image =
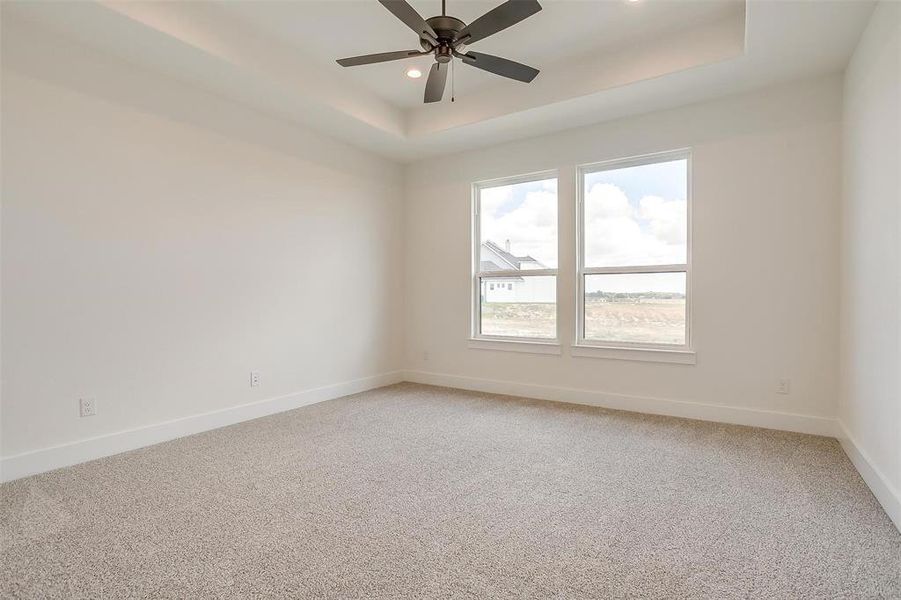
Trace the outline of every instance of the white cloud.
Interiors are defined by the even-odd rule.
[[[627,196],[619,187],[611,184],[599,183],[591,187],[585,202],[587,220],[591,221],[610,218],[631,218],[634,212]]]
[[[512,187],[492,188],[481,191],[481,209],[482,213],[481,234],[483,239],[491,240],[503,247],[506,240],[510,240],[512,252],[516,255],[530,255],[548,267],[557,267],[557,198],[555,190],[542,186],[543,190],[528,192],[521,203],[507,212],[500,210],[512,200]]]
[[[649,222],[649,229],[653,235],[669,244],[686,244],[687,228],[687,206],[685,200],[666,200],[658,196],[646,196],[639,201],[639,213],[641,217]]]
[[[585,199],[586,251],[586,262],[588,266],[608,266],[638,264],[663,264],[684,262],[686,254],[686,205],[684,200],[668,200],[654,196],[646,196],[635,206],[618,186],[606,183],[592,185]]]

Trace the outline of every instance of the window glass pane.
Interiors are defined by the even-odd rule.
[[[480,271],[543,269],[557,268],[557,179],[553,178],[544,180],[479,189],[480,211]]]
[[[687,159],[671,161],[588,173],[584,175],[584,253],[586,267],[637,266],[664,264],[685,264],[687,260]]]
[[[686,341],[686,273],[650,273],[646,274],[619,274],[585,275],[584,336],[586,340],[684,345]]]
[[[482,278],[480,288],[480,330],[483,335],[556,339],[556,276],[528,276],[512,278]],[[492,290],[492,282],[505,285],[494,285]]]

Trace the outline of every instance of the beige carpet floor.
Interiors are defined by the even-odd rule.
[[[402,384],[320,404],[2,485],[0,591],[3,597],[58,598],[502,598],[901,598],[901,537],[833,439],[465,392],[410,384]]]

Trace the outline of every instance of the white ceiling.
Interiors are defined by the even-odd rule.
[[[610,0],[600,1],[542,0],[543,10],[519,24],[471,47],[529,64],[543,71],[530,85],[506,80],[456,62],[456,103],[421,104],[424,81],[405,78],[403,62],[348,68],[337,66],[335,58],[416,47],[416,36],[374,0],[152,2],[96,0],[78,2],[2,2],[4,31],[24,20],[146,67],[378,153],[405,161],[674,106],[843,69],[874,6],[869,0],[703,0]],[[448,13],[469,22],[499,3],[469,0],[449,0]],[[441,11],[439,0],[411,0],[425,18]]]
[[[417,107],[423,103],[424,80],[411,80],[403,74],[410,65],[419,65],[424,73],[434,60],[429,56],[406,60],[344,69],[334,62],[338,58],[396,50],[419,49],[417,36],[375,0],[286,2],[265,0],[256,2],[236,1],[221,4],[230,16],[259,33],[292,48],[336,77],[370,90],[380,97],[402,108]],[[656,2],[544,0],[542,11],[517,25],[472,46],[475,50],[509,58],[542,70],[567,66],[564,62],[608,49],[640,43],[667,31],[676,31],[743,12],[744,0],[689,0]],[[504,86],[514,89],[525,84],[509,80],[457,63],[455,71],[455,89],[458,97],[489,85]],[[498,5],[500,0],[448,0],[447,13],[469,23]],[[425,18],[441,14],[441,0],[413,0],[409,3]]]

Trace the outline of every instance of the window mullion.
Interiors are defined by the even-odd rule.
[[[688,270],[686,264],[669,264],[667,265],[615,266],[609,267],[583,267],[581,271],[582,275],[603,274],[627,274],[684,272]]]

